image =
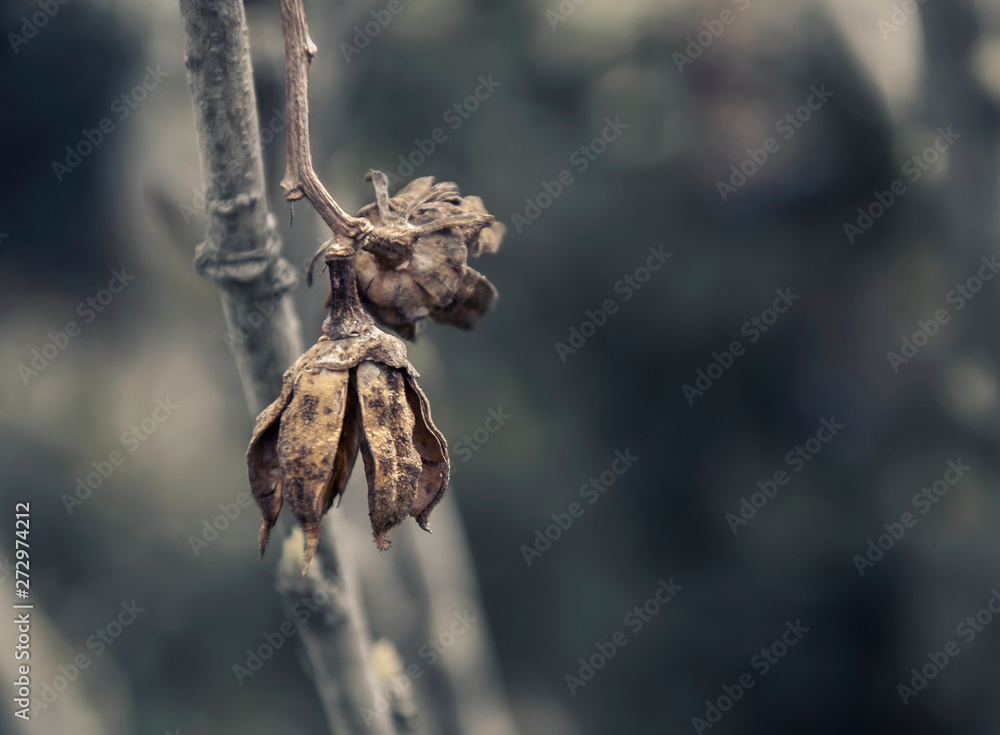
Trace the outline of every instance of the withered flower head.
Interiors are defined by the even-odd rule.
[[[347,257],[326,251],[332,287],[331,311],[323,326],[323,337],[285,372],[281,396],[258,416],[247,456],[251,489],[264,517],[259,539],[261,556],[284,500],[289,503],[305,534],[304,567],[308,566],[318,543],[321,519],[337,497],[342,496],[360,448],[369,489],[369,512],[376,545],[381,549],[388,548],[387,532],[411,514],[426,531],[429,513],[444,494],[450,470],[446,440],[432,423],[428,401],[414,380],[419,376],[408,362],[402,341],[377,329],[358,301],[353,253]]]
[[[434,177],[424,177],[412,181],[391,199],[388,194],[388,179],[383,172],[370,171],[367,178],[374,183],[376,201],[360,210],[357,216],[367,218],[375,228],[362,243],[357,259],[358,286],[363,303],[379,322],[408,339],[415,338],[420,320],[429,317],[439,322],[465,329],[474,328],[497,297],[496,289],[485,277],[467,265],[468,257],[497,252],[506,228],[488,213],[479,197],[462,197],[456,184],[449,182],[434,183]]]

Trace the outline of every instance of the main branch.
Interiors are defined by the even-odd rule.
[[[300,324],[290,300],[282,296],[297,284],[296,270],[280,256],[281,242],[273,215],[268,212],[256,101],[242,1],[179,0],[186,42],[185,59],[192,96],[206,202],[207,227],[205,241],[198,247],[194,264],[199,272],[215,280],[220,290],[228,332],[226,341],[234,353],[252,415],[256,415],[280,393],[283,370],[303,351]],[[277,305],[272,314],[265,316],[256,304],[265,302]],[[237,337],[239,324],[258,324],[244,337]]]

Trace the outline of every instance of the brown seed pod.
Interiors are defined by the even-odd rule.
[[[426,531],[429,513],[447,488],[450,470],[446,441],[431,420],[428,401],[416,383],[417,373],[407,361],[404,343],[378,329],[360,306],[355,285],[354,257],[327,259],[333,292],[330,313],[324,325],[324,336],[285,372],[281,396],[259,414],[247,454],[250,487],[264,517],[259,539],[261,557],[283,502],[287,501],[305,533],[305,568],[317,549],[321,518],[344,491],[359,452],[363,457],[369,490],[369,511],[375,542],[381,550],[389,547],[387,532],[411,514]]]
[[[375,228],[362,243],[357,259],[358,287],[363,303],[379,322],[408,339],[414,339],[421,319],[428,318],[464,329],[474,328],[498,296],[496,290],[485,277],[467,265],[468,257],[497,252],[506,228],[487,212],[480,197],[462,197],[456,184],[449,182],[434,183],[433,176],[413,180],[391,199],[388,194],[388,178],[380,171],[370,171],[367,178],[374,183],[377,201],[360,210],[357,216],[367,218]]]

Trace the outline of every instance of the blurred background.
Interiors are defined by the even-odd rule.
[[[312,145],[320,178],[349,211],[374,199],[363,174],[376,167],[403,181],[425,174],[456,182],[509,226],[501,252],[473,262],[500,290],[498,306],[472,334],[431,324],[409,349],[455,465],[449,501],[461,516],[485,614],[474,627],[494,645],[498,676],[492,690],[521,733],[1000,733],[1000,634],[1000,544],[997,271],[1000,123],[1000,1],[596,0],[402,0],[387,22],[385,1],[307,2],[311,34],[320,49],[311,70]],[[10,0],[0,11],[5,41],[0,46],[0,449],[1,559],[14,561],[13,503],[31,501],[34,698],[55,682],[50,702],[19,730],[5,689],[0,733],[327,733],[299,640],[293,636],[249,679],[233,672],[287,617],[274,587],[275,554],[256,560],[257,510],[233,505],[247,486],[244,454],[252,423],[230,350],[216,288],[191,267],[204,230],[204,201],[178,7],[172,0]],[[323,240],[317,216],[300,205],[292,227],[278,184],[284,165],[282,34],[277,2],[247,2],[270,201],[290,260],[300,265]],[[367,536],[364,480],[356,471],[340,511],[354,539],[374,635],[409,629],[394,651],[403,663],[433,669],[427,638],[412,634],[417,611],[392,600],[384,570],[430,538],[400,527],[393,551],[377,555]],[[326,289],[293,291],[308,344],[318,335]],[[14,681],[13,626],[5,626],[2,678]],[[459,635],[438,656],[459,661],[465,641]],[[14,599],[10,563],[0,573],[4,599]]]

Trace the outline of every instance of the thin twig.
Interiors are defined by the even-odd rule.
[[[314,171],[310,146],[308,111],[308,73],[310,63],[317,50],[309,34],[302,0],[281,0],[281,13],[284,26],[288,133],[287,140],[287,161],[285,175],[281,183],[286,199],[290,202],[303,198],[308,200],[333,233],[357,240],[373,230],[369,220],[351,216],[339,206],[326,189]]]

